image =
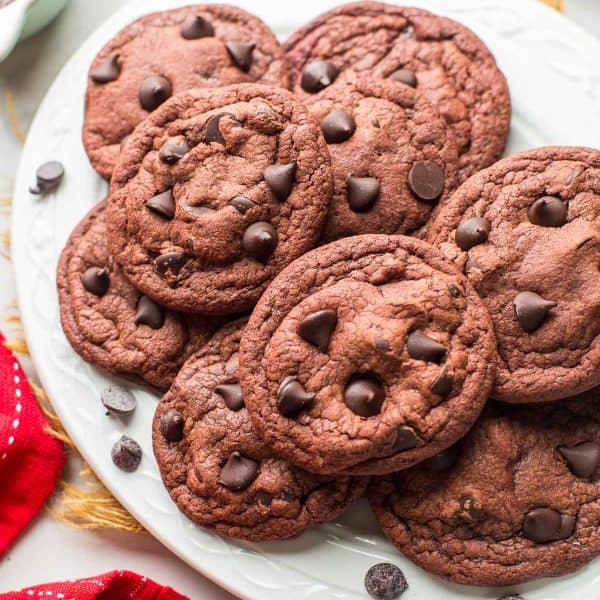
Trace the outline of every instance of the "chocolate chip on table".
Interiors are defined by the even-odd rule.
[[[120,56],[119,53],[114,53],[96,67],[90,72],[90,76],[93,81],[100,84],[103,84],[117,80],[120,74],[121,70],[118,60]]]
[[[232,206],[241,214],[243,215],[249,210],[255,206],[255,203],[251,200],[244,196],[236,196],[228,203]]]
[[[214,36],[214,28],[206,19],[198,15],[199,16],[188,16],[183,22],[180,29],[181,36],[185,39],[192,40],[201,38]]]
[[[160,431],[164,438],[169,442],[178,442],[183,439],[185,422],[183,415],[175,409],[170,409],[160,417],[159,426]]]
[[[242,246],[245,252],[251,257],[264,263],[271,256],[277,245],[278,238],[276,230],[270,223],[264,222],[252,223],[245,231],[242,240]]]
[[[241,387],[239,383],[233,384],[222,384],[215,387],[214,391],[222,398],[229,409],[233,411],[240,411],[244,406],[244,402],[242,394]]]
[[[522,528],[524,536],[537,543],[541,543],[568,538],[573,532],[576,519],[572,516],[563,514],[553,509],[545,507],[539,507],[528,512],[523,521]]]
[[[124,435],[112,446],[111,453],[111,457],[115,465],[120,469],[126,472],[132,472],[136,470],[141,462],[142,452],[140,445],[134,440],[128,436]]]
[[[58,161],[48,161],[40,166],[36,172],[36,183],[30,187],[30,191],[32,194],[41,195],[52,192],[58,188],[64,176],[64,166]]]
[[[310,314],[302,320],[298,329],[298,333],[301,338],[317,347],[321,352],[326,353],[331,336],[337,324],[337,315],[336,311],[329,309],[325,309]]]
[[[402,83],[411,87],[416,88],[418,83],[416,75],[414,71],[407,69],[402,68],[395,71],[389,75],[389,78]]]
[[[474,217],[461,222],[456,230],[455,236],[455,240],[457,244],[463,251],[467,251],[474,247],[487,241],[491,227],[490,221],[484,218]]]
[[[456,464],[459,452],[459,446],[456,444],[440,452],[432,457],[422,462],[421,465],[425,468],[431,471],[437,471],[439,472],[446,471]]]
[[[189,147],[185,139],[181,138],[182,139],[172,139],[167,141],[161,148],[159,152],[159,157],[162,162],[169,164],[173,164],[177,162],[189,152]]]
[[[324,89],[333,83],[339,74],[339,70],[331,62],[320,60],[316,60],[308,63],[302,72],[301,83],[301,87],[307,92],[312,93],[316,93]]]
[[[149,77],[142,82],[139,92],[139,100],[142,108],[150,112],[154,110],[169,98],[172,94],[172,85],[167,79],[161,76],[154,75]]]
[[[380,192],[380,183],[378,179],[373,177],[354,177],[350,175],[346,177],[346,187],[348,204],[354,212],[363,212],[369,210],[377,199]]]
[[[238,452],[233,452],[222,469],[219,478],[219,482],[227,488],[233,491],[241,491],[249,487],[256,478],[259,471],[259,464],[255,461],[242,455]]]
[[[81,276],[81,280],[82,284],[86,290],[96,296],[101,297],[105,295],[109,288],[110,282],[109,274],[107,269],[102,267],[89,267]]]
[[[187,260],[186,256],[179,252],[168,252],[157,257],[154,262],[159,273],[164,276],[168,273],[177,276],[183,267]]]
[[[283,416],[290,417],[294,417],[301,411],[311,406],[315,398],[315,394],[307,392],[303,385],[293,377],[286,377],[280,385],[278,390],[277,405],[278,410]]]
[[[263,173],[264,179],[275,196],[280,201],[285,201],[289,196],[295,181],[296,170],[297,166],[295,161],[287,164],[277,164],[266,167]]]
[[[402,571],[396,566],[390,563],[380,563],[370,567],[366,574],[364,583],[366,590],[371,597],[376,600],[397,600],[409,587]]]
[[[352,137],[356,129],[356,123],[352,115],[342,110],[334,110],[322,119],[321,124],[321,128],[327,143],[332,144],[342,143]]]
[[[530,207],[528,211],[529,220],[534,224],[546,227],[559,227],[566,223],[568,211],[566,203],[557,197],[549,196],[545,196],[535,201]]]
[[[252,55],[256,46],[256,42],[227,42],[225,45],[230,56],[235,65],[242,71],[247,72],[250,70],[252,63]]]
[[[165,219],[171,220],[174,216],[175,212],[175,203],[173,197],[172,190],[171,189],[156,195],[149,199],[146,203],[146,207]]]
[[[444,357],[446,353],[446,347],[419,330],[408,334],[406,341],[406,346],[409,354],[413,359],[434,362],[440,362]]]
[[[421,161],[414,164],[411,168],[408,175],[408,184],[410,189],[415,196],[424,201],[429,202],[437,200],[441,195],[444,189],[445,183],[445,175],[441,167],[432,162],[426,161]]]
[[[538,329],[546,319],[550,310],[556,306],[556,303],[545,299],[536,293],[528,291],[518,293],[513,302],[516,317],[524,331],[528,332],[532,332]]]
[[[147,296],[143,295],[139,298],[135,320],[135,325],[146,325],[154,329],[160,329],[164,322],[164,313],[162,308]]]
[[[566,461],[568,466],[572,473],[579,477],[584,478],[591,477],[600,463],[600,445],[590,441],[586,441],[578,444],[572,447],[560,446],[557,449],[560,454]]]
[[[127,415],[132,413],[136,407],[136,398],[129,390],[117,384],[109,384],[102,392],[101,397],[101,401],[108,413],[119,415]]]
[[[379,414],[382,405],[385,399],[385,391],[380,382],[373,377],[363,376],[355,376],[346,387],[344,393],[344,401],[346,405],[351,411],[360,416],[367,418]]]

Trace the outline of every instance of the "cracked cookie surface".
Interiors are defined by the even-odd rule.
[[[482,41],[466,27],[452,20],[419,9],[394,6],[377,2],[357,2],[334,9],[320,16],[293,34],[284,45],[290,66],[293,89],[303,98],[317,93],[335,80],[339,73],[348,70],[367,72],[377,77],[394,78],[415,86],[425,94],[451,127],[459,148],[461,181],[500,158],[504,150],[510,125],[511,103],[507,84],[492,55]]]
[[[109,255],[106,240],[106,202],[102,202],[91,210],[72,233],[61,255],[57,276],[61,320],[64,333],[75,351],[88,362],[110,373],[149,384],[160,389],[168,388],[186,358],[204,345],[220,324],[220,320],[180,314],[165,310],[145,297],[132,286]]]
[[[176,504],[190,519],[223,535],[254,541],[286,539],[297,535],[306,529],[336,518],[355,500],[363,494],[367,478],[321,476],[308,473],[274,456],[257,435],[245,407],[239,384],[238,365],[238,347],[245,321],[238,321],[227,325],[218,332],[203,350],[188,360],[169,391],[158,405],[153,424],[153,439],[154,449],[164,483]]]
[[[595,389],[575,398],[544,405],[503,405],[492,401],[470,433],[453,449],[413,468],[387,477],[373,480],[368,493],[371,505],[383,530],[403,554],[429,572],[458,583],[489,586],[516,584],[540,577],[564,575],[573,572],[600,554],[600,391]]]
[[[436,245],[462,270],[483,299],[493,319],[498,345],[499,360],[493,397],[510,402],[550,401],[570,396],[600,384],[600,289],[597,283],[600,260],[600,152],[588,148],[548,147],[520,153],[504,159],[466,182],[438,211],[428,226],[428,240]]]
[[[134,285],[162,304],[176,310],[212,314],[236,314],[251,308],[269,282],[284,266],[316,245],[324,222],[333,185],[328,151],[320,130],[303,105],[289,92],[282,89],[252,84],[243,84],[210,90],[190,90],[173,97],[151,115],[129,139],[112,180],[108,216],[110,245],[116,259]]]
[[[493,381],[495,343],[490,319],[484,306],[464,277],[433,247],[416,239],[399,236],[366,235],[343,239],[310,252],[290,265],[272,282],[252,313],[241,344],[241,382],[250,414],[261,436],[284,458],[313,472],[328,473],[378,474],[406,468],[451,445],[467,431],[482,410]]]
[[[130,24],[105,45],[93,61],[89,72],[83,137],[84,145],[94,168],[105,178],[110,178],[119,156],[121,143],[152,110],[168,97],[186,89],[205,87],[215,87],[237,83],[256,82],[289,88],[288,69],[283,51],[270,29],[259,19],[239,8],[215,4],[206,4],[181,8],[147,15]]]

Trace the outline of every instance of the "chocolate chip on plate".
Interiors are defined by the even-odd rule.
[[[49,193],[57,189],[63,179],[64,173],[64,166],[58,161],[48,161],[40,166],[36,172],[36,183],[30,187],[30,191],[32,194],[41,195]]]
[[[364,583],[366,590],[371,597],[376,600],[397,600],[409,587],[402,571],[396,566],[390,563],[380,563],[370,567],[366,574]]]
[[[124,415],[131,414],[136,408],[136,398],[129,390],[117,384],[109,384],[102,392],[101,397],[101,401],[107,411],[107,414]]]
[[[113,462],[118,468],[126,472],[132,472],[136,470],[141,462],[142,454],[142,450],[139,444],[134,440],[128,436],[122,435],[120,439],[112,446],[111,455]]]

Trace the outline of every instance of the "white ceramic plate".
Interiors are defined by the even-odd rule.
[[[108,39],[129,22],[147,12],[190,3],[183,0],[139,0],[125,6],[94,33],[65,66],[43,101],[29,133],[16,182],[12,239],[19,302],[27,340],[37,371],[64,425],[89,464],[122,504],[156,537],[189,564],[242,598],[261,600],[340,600],[366,598],[362,582],[368,566],[381,561],[391,561],[401,566],[411,586],[401,600],[492,599],[510,591],[519,591],[529,600],[600,599],[600,564],[598,560],[572,577],[536,582],[506,591],[454,586],[430,576],[399,555],[380,533],[365,501],[355,506],[339,521],[309,532],[293,541],[256,545],[233,542],[198,528],[179,513],[161,484],[151,445],[150,425],[157,397],[141,389],[136,390],[138,409],[129,421],[105,417],[99,398],[109,378],[82,361],[71,349],[60,328],[55,281],[56,260],[71,230],[90,207],[105,195],[107,186],[91,169],[80,141],[87,69],[94,55]],[[547,144],[600,145],[600,43],[562,17],[532,0],[409,0],[413,4],[453,17],[471,27],[490,46],[510,83],[514,108],[509,152]],[[305,0],[296,3],[279,0],[254,0],[237,3],[261,17],[284,39],[294,29],[338,2],[331,0]],[[57,193],[41,199],[27,192],[38,165],[53,158],[66,164],[66,177]],[[110,446],[125,432],[139,441],[145,454],[138,472],[129,475],[116,469],[110,459]]]

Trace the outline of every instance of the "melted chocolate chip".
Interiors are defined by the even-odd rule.
[[[132,472],[136,470],[141,462],[142,452],[140,445],[130,437],[124,435],[112,446],[111,453],[111,457],[115,465],[120,469],[126,472]]]
[[[299,326],[298,332],[301,338],[317,347],[322,353],[326,352],[328,347],[330,338],[337,324],[337,313],[333,310],[327,309],[312,313],[303,319]]]
[[[242,215],[255,206],[255,203],[251,200],[244,196],[237,196],[228,203],[235,208]]]
[[[401,570],[395,565],[388,563],[380,563],[371,567],[367,572],[364,582],[365,588],[369,595],[375,600],[396,600],[409,588],[405,577]]]
[[[444,189],[445,183],[445,176],[444,172],[437,164],[427,161],[421,161],[414,164],[410,170],[408,176],[408,184],[413,194],[423,201],[430,202],[437,200],[441,195]]]
[[[545,299],[534,292],[527,291],[518,293],[513,302],[516,316],[524,331],[528,332],[532,332],[538,329],[546,319],[551,309],[556,306],[556,303]]]
[[[487,241],[491,227],[490,221],[486,219],[477,217],[473,217],[461,222],[456,230],[455,237],[456,244],[464,251],[468,251],[473,247]]]
[[[355,212],[361,212],[368,211],[373,205],[379,196],[380,190],[380,184],[379,180],[373,177],[354,177],[350,175],[346,177],[346,186],[348,203],[351,209]]]
[[[222,384],[215,387],[214,391],[222,398],[229,409],[233,411],[240,411],[244,406],[244,401],[242,395],[241,387],[239,383],[234,384]]]
[[[168,273],[177,276],[187,261],[186,256],[179,252],[169,252],[158,256],[155,260],[155,265],[159,273],[164,276]]]
[[[169,164],[173,164],[177,162],[187,154],[189,147],[185,139],[181,138],[182,139],[172,139],[167,141],[161,148],[159,152],[159,157],[162,162]]]
[[[471,496],[464,496],[459,499],[459,507],[458,517],[463,521],[471,523],[477,523],[485,518],[485,512],[481,509],[477,507],[475,498]]]
[[[587,478],[591,477],[600,463],[600,444],[589,441],[583,442],[572,447],[560,446],[556,449],[567,462],[568,466],[572,473],[581,478]]]
[[[40,166],[36,172],[36,183],[30,187],[30,192],[37,195],[50,193],[57,189],[63,179],[64,173],[64,166],[58,161],[48,161]]]
[[[457,460],[459,452],[458,446],[454,445],[447,449],[422,462],[421,465],[427,470],[439,472],[446,471],[453,467]]]
[[[225,44],[228,52],[234,64],[240,69],[246,73],[250,70],[252,63],[252,58],[253,52],[256,46],[256,42],[229,42]]]
[[[90,76],[93,81],[100,84],[103,84],[117,80],[119,77],[121,69],[119,65],[118,60],[120,55],[118,53],[114,53],[96,67],[90,72]]]
[[[406,346],[409,354],[413,359],[431,362],[440,362],[444,357],[446,353],[446,347],[420,331],[416,331],[409,334],[406,340]]]
[[[207,20],[200,16],[188,16],[183,22],[180,29],[181,36],[185,39],[191,40],[214,36],[214,28]]]
[[[453,298],[458,298],[462,296],[461,290],[455,285],[453,284],[448,284],[448,290],[450,294]]]
[[[307,92],[312,93],[316,93],[324,89],[333,83],[339,74],[339,69],[329,61],[316,60],[308,63],[303,71],[301,79],[301,87]]]
[[[110,283],[110,278],[107,269],[99,267],[89,267],[81,276],[81,282],[85,289],[96,296],[101,297],[107,293]]]
[[[277,233],[275,229],[270,223],[264,222],[258,222],[251,225],[245,230],[242,240],[242,246],[245,252],[250,256],[261,262],[265,263],[272,254],[277,245],[278,239]]]
[[[416,88],[418,83],[416,75],[414,71],[407,69],[402,68],[395,71],[389,75],[389,78],[402,83],[411,87]]]
[[[295,181],[296,170],[297,166],[295,161],[287,164],[277,164],[266,167],[263,174],[265,180],[272,192],[279,201],[285,201],[289,196]]]
[[[165,77],[155,75],[149,77],[142,82],[139,92],[139,102],[143,109],[150,112],[154,110],[169,98],[172,94],[172,87],[170,82]]]
[[[149,199],[146,203],[146,207],[153,211],[153,212],[166,219],[170,220],[174,217],[175,211],[175,205],[171,189],[156,195]]]
[[[349,139],[354,133],[356,129],[356,124],[354,118],[348,112],[341,110],[334,110],[321,120],[321,126],[326,142],[330,144],[334,144],[341,143]]]
[[[159,424],[159,429],[164,438],[169,442],[179,442],[182,438],[183,440],[185,420],[182,414],[178,411],[174,409],[170,409],[160,417]]]
[[[219,483],[223,485],[230,490],[235,491],[241,491],[249,487],[258,475],[259,469],[259,464],[255,461],[242,455],[238,452],[233,452],[224,466],[221,471],[219,479]]]
[[[533,541],[539,543],[543,543],[555,540],[568,538],[572,534],[575,524],[575,517],[563,514],[553,509],[545,507],[540,507],[529,511],[525,517],[522,526],[524,536]]]
[[[344,401],[346,405],[351,411],[360,416],[367,418],[379,414],[385,398],[385,391],[380,382],[373,377],[367,376],[355,376],[346,387],[344,393]]]
[[[453,387],[453,380],[446,367],[444,367],[441,371],[433,384],[431,388],[431,392],[439,396],[445,397],[449,396],[452,391]]]
[[[559,197],[545,196],[535,201],[530,207],[528,211],[529,220],[534,224],[546,227],[559,227],[566,223],[568,211],[567,206]]]
[[[226,116],[228,116],[233,119],[235,119],[234,115],[230,113],[220,113],[210,117],[206,123],[206,139],[205,137],[207,143],[215,142],[222,145],[225,145],[225,139],[221,133],[219,127],[220,120]]]
[[[101,397],[101,401],[108,413],[119,415],[127,415],[133,413],[136,407],[136,398],[128,389],[116,384],[109,384],[102,392]]]
[[[162,307],[161,307],[148,297],[143,294],[139,299],[134,323],[137,325],[146,325],[154,329],[160,329],[164,323],[164,315]]]
[[[307,392],[303,385],[293,377],[286,377],[282,382],[278,390],[277,407],[279,412],[286,417],[294,417],[301,411],[311,406],[315,398],[315,394]]]

